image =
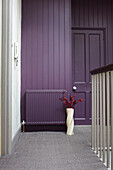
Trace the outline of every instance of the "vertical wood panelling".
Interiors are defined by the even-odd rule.
[[[53,24],[53,7],[54,3],[53,5],[53,0],[49,0],[49,24],[48,22],[49,26],[49,89],[52,89],[53,87],[54,72],[53,71],[54,68],[53,63],[54,59],[53,61],[53,27],[54,29]]]
[[[54,88],[59,88],[59,80],[58,82],[59,78],[59,4],[58,0],[55,0],[54,3],[54,41],[55,39],[54,44]]]
[[[97,10],[98,5],[97,0],[93,1],[93,13],[94,17],[93,26],[98,26],[98,8]]]
[[[89,27],[93,27],[93,22],[94,24],[93,20],[94,21],[93,8],[93,3],[92,2],[94,1],[89,0],[89,4],[88,5],[89,9],[88,16],[89,17],[88,24]]]
[[[107,5],[108,1],[107,0],[103,0],[102,8],[103,10],[102,17],[103,15],[103,25],[101,26],[106,27],[107,23],[107,9],[108,11]]]
[[[70,47],[71,41],[71,26],[70,17],[71,19],[70,12],[70,7],[71,9],[70,2],[72,1],[68,0],[65,0],[65,21],[64,19],[65,25],[64,33],[65,39],[65,75],[66,73],[65,78],[65,86],[66,86],[68,91],[72,89],[70,89],[71,85],[71,80],[70,82],[71,78],[71,74],[72,76],[71,69],[73,68],[68,69],[70,65],[72,68],[71,63],[72,65],[71,60],[72,57],[71,56],[71,51]]]
[[[108,22],[107,20],[108,28],[107,32],[108,36],[108,43],[109,41],[108,46],[108,60],[106,57],[106,63],[108,64],[112,63],[112,60],[113,58],[111,58],[112,54],[112,45],[113,47],[112,40],[112,28],[113,30],[112,26],[112,22],[113,22],[111,18],[112,16],[112,9],[113,11],[112,6],[112,2],[111,4],[112,0],[109,0],[108,3],[108,9],[107,14]]]
[[[98,6],[97,4],[98,10],[98,26],[102,27],[103,18],[102,13],[102,6],[103,0],[98,0]]]
[[[64,22],[61,21],[64,21],[65,14],[64,13],[65,8],[64,7],[64,1],[61,1],[60,4],[60,9],[59,13],[60,19],[60,35],[59,33],[60,37],[60,41],[59,45],[60,51],[60,88],[63,88],[65,83],[65,79],[64,74],[65,70],[64,69],[65,67],[63,63],[64,63],[65,56],[63,55],[65,54],[64,47],[64,36],[65,38],[64,34],[62,34],[63,31],[65,27]]]
[[[48,43],[49,45],[48,36],[48,1],[42,1],[43,9],[43,19],[42,17],[43,27],[42,31],[43,33],[43,54],[42,58],[43,56],[43,62],[42,60],[43,66],[43,88],[46,89],[48,88]],[[38,32],[38,27],[37,30]]]
[[[88,0],[86,0],[84,4],[85,6],[84,5],[85,10],[84,15],[85,16],[84,19],[84,27],[88,27],[88,23],[89,19],[88,17],[89,13],[88,8]],[[72,21],[73,19],[73,13],[72,15]],[[72,25],[75,26],[75,25],[76,24]],[[76,11],[76,8],[75,9]],[[77,16],[78,16],[78,15],[77,14]]]
[[[26,69],[26,74],[27,72],[26,77],[27,75],[26,83],[29,89],[31,87],[32,83],[32,73],[31,64],[32,58],[31,57],[32,53],[31,42],[32,35],[31,34],[31,25],[32,27],[31,22],[33,20],[29,20],[29,19],[32,15],[32,10],[31,5],[32,1],[31,3],[32,0],[29,0],[28,4],[27,2],[27,8],[26,6],[27,10],[27,14],[26,21],[27,19],[26,27],[28,24],[29,23],[28,29],[26,29],[26,38],[28,37],[29,37],[29,41],[26,39],[26,43],[27,43],[26,46],[27,47],[26,52],[27,56],[26,54],[27,57],[26,60],[25,64],[26,62],[26,68],[23,69]]]
[[[64,89],[71,90],[72,82],[70,74],[72,76],[71,69],[71,19],[70,21],[71,15],[70,16],[71,6],[71,1],[69,0],[31,0],[23,0],[22,3],[22,77],[22,95],[21,93],[22,98],[22,121],[25,117],[23,115],[25,115],[25,93],[26,89]]]
[[[76,0],[76,4],[74,0],[74,6],[72,3],[72,8],[74,8],[73,12],[74,10],[74,15],[72,13],[72,16],[74,16],[74,25],[76,25],[78,28],[79,24],[79,19],[80,15],[79,17],[80,13],[79,10],[80,12],[79,0]]]
[[[34,44],[34,49],[35,49],[34,51],[31,47],[32,53],[31,51],[32,55],[32,56],[34,59],[31,63],[31,68],[33,73],[32,86],[35,90],[36,87],[35,81],[37,78],[37,73],[36,75],[37,69],[37,56],[35,54],[35,50],[37,54],[38,51],[37,46],[37,35],[38,37],[36,29],[37,25],[37,21],[39,20],[35,21],[34,15],[38,16],[37,15],[37,7],[38,3],[37,5],[37,0],[35,0],[33,4],[33,6],[31,10],[32,15],[31,13],[32,18],[31,23],[32,27],[31,28],[31,35],[32,33],[31,39],[31,43]]]
[[[80,21],[79,21],[82,28],[84,24],[84,5],[82,1],[78,2],[80,3],[80,13],[79,11],[80,15]]]
[[[85,29],[100,29],[104,28],[105,30],[105,35],[104,39],[105,43],[106,44],[104,49],[106,53],[105,55],[106,57],[104,65],[110,64],[113,62],[112,45],[113,47],[112,35],[113,31],[112,27],[113,11],[113,7],[112,0],[76,0],[72,0],[72,27],[74,27],[78,29],[79,27]]]

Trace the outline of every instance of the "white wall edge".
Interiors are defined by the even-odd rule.
[[[12,0],[12,141],[15,136],[17,132],[21,126],[20,117],[20,105],[21,87],[21,0]],[[15,59],[14,52],[14,45],[17,44],[18,46],[18,55],[17,59]],[[16,66],[16,62],[18,61],[18,63]]]
[[[21,133],[21,126],[20,128],[17,132],[12,141],[11,148],[11,154],[15,149],[16,144],[20,137]]]
[[[2,89],[1,84],[1,79],[2,81],[1,77],[2,71],[1,73],[2,69],[1,70],[2,63],[1,65],[2,59],[2,0],[0,0],[0,157],[1,155],[1,112],[2,112],[1,108],[2,110],[1,105],[1,97],[2,93],[1,95],[2,90],[1,87]]]
[[[2,114],[1,118],[2,132],[2,139],[1,137],[2,148],[1,153],[2,155],[11,154],[11,146],[12,126],[12,102],[11,98],[12,94],[12,68],[11,55],[11,51],[12,33],[12,28],[11,30],[12,24],[12,0],[3,0],[2,3],[3,1],[2,8],[3,6],[2,20],[3,25],[2,30],[3,28],[2,37]]]

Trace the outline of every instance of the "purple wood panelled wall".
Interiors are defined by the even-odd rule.
[[[22,68],[21,101],[21,120],[25,119],[25,93],[27,89],[61,89],[72,90],[72,82],[71,77],[72,73],[71,64],[71,1],[69,0],[23,0],[22,3]]]
[[[113,31],[112,27],[113,19],[113,1],[111,0],[72,0],[72,27],[81,28],[86,28],[90,29],[90,28],[94,29],[94,28],[98,29],[105,28],[105,38],[104,36],[106,43],[106,49],[105,54],[106,58],[105,61],[105,65],[113,63],[113,49],[112,51],[113,43]]]
[[[74,77],[72,82],[72,64],[71,45],[71,28],[75,33],[75,42],[81,41],[74,49],[76,52],[78,49],[77,56],[75,52],[76,61],[79,61],[78,54],[81,56],[80,52],[84,51],[81,47],[80,43],[84,42],[84,47],[87,52],[87,46],[91,51],[89,59],[91,58],[90,64],[93,69],[99,65],[105,65],[113,63],[113,53],[112,49],[113,43],[113,31],[112,27],[113,15],[113,0],[22,0],[22,68],[21,101],[21,120],[26,119],[25,115],[26,111],[26,105],[25,94],[26,90],[43,89],[65,89],[69,92],[73,91],[72,90],[72,84],[76,85],[77,81],[76,80],[77,78],[79,84],[84,77],[82,77],[78,73],[76,77],[74,71],[73,73]],[[75,108],[77,113],[75,117],[77,124],[89,124],[88,120],[90,119],[91,115],[90,107],[91,93],[90,89],[83,92],[84,87],[80,89],[82,87],[78,87],[80,97],[85,98],[85,102]],[[97,59],[99,55],[102,56],[102,62],[98,60],[97,61],[93,60],[96,54]],[[83,60],[79,63],[73,70],[77,70],[77,66],[81,67],[84,63]],[[99,44],[101,43],[102,49],[97,50],[95,54],[93,53],[94,49],[98,49]],[[90,46],[85,43],[84,39],[88,40],[88,36],[91,44]],[[83,36],[81,37],[77,35],[77,31],[82,33]],[[95,32],[94,35],[90,34],[91,30]],[[88,61],[85,66],[88,70],[87,64],[90,62]],[[87,76],[91,74],[88,72]],[[103,55],[99,53],[101,51]],[[91,84],[89,79],[89,84]]]

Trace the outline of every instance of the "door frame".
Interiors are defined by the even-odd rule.
[[[1,99],[2,97],[1,106],[2,106],[1,111],[1,155],[11,154],[11,149],[12,125],[12,86],[12,64],[11,60],[12,52],[12,45],[11,47],[12,41],[12,0],[0,0],[1,1],[2,9],[1,13],[2,23],[2,32],[1,39],[2,39],[1,60],[2,65],[1,72],[1,81],[2,79],[1,86]]]
[[[2,62],[2,0],[0,0],[0,156],[1,154],[1,131],[2,133],[1,128],[1,91],[2,93],[1,84],[1,76],[2,68],[1,70]]]

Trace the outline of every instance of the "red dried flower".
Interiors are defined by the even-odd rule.
[[[78,99],[79,102],[83,101],[83,99],[79,98],[81,99]]]
[[[61,92],[64,94],[62,98],[59,98],[60,101],[64,101],[63,102],[67,108],[74,108],[74,105],[80,103],[78,102],[82,102],[84,100],[80,98],[81,99],[78,99],[74,100],[75,96],[75,95],[72,96],[71,94],[69,97],[70,101],[68,101],[68,100],[65,94],[64,95],[65,91]]]
[[[64,99],[65,100],[67,101],[67,98],[65,96]]]

